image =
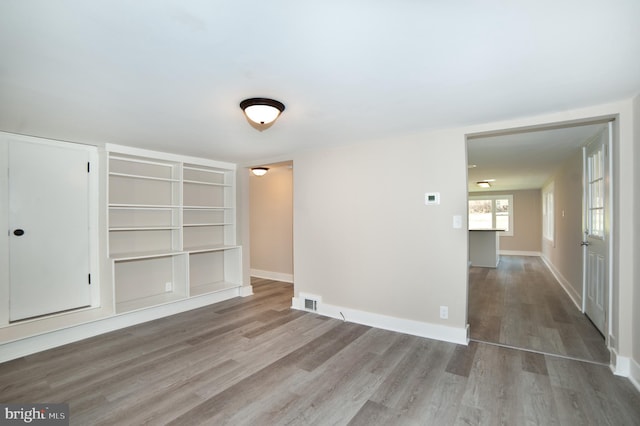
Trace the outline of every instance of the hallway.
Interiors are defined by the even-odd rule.
[[[584,314],[582,314],[562,288],[540,258],[520,256],[502,256],[498,269],[470,267],[469,280],[469,313],[470,335],[472,340],[497,344],[605,364],[609,364],[609,355],[604,339]]]

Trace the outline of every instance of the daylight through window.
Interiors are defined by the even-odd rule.
[[[469,197],[469,229],[501,229],[505,231],[500,234],[506,236],[513,236],[513,195],[493,195],[491,196],[477,196]]]

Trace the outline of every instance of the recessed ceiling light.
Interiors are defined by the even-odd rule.
[[[468,167],[468,169],[476,168],[478,166],[475,164],[469,164]]]
[[[476,183],[478,187],[485,188],[490,188],[491,186],[489,182],[487,181],[479,181]]]

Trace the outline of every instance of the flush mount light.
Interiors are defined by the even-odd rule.
[[[491,186],[489,182],[487,181],[478,181],[477,184],[479,187],[484,188],[490,188]]]
[[[253,167],[255,168],[251,168],[251,172],[256,176],[264,176],[267,172],[269,169],[265,167]]]
[[[244,113],[250,125],[260,131],[262,131],[270,127],[285,109],[284,104],[276,100],[265,98],[251,98],[240,101],[240,106]]]

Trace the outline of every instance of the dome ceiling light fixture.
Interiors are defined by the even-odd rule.
[[[285,105],[278,101],[267,98],[249,98],[240,102],[240,106],[244,113],[250,125],[260,131],[265,130],[272,126],[275,121],[285,109]]]
[[[256,176],[261,177],[259,176],[263,176],[268,172],[269,168],[265,167],[253,167],[252,169],[251,167],[251,172]]]

